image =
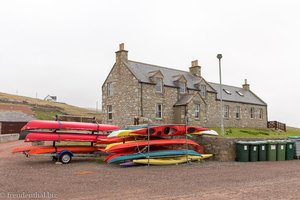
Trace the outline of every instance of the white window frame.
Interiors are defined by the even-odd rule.
[[[195,104],[195,119],[200,119],[200,104]]]
[[[163,79],[159,78],[158,77],[155,87],[155,91],[158,93],[162,93],[163,91]]]
[[[261,107],[259,110],[259,119],[263,119],[263,109]]]
[[[229,105],[224,105],[223,108],[223,117],[225,118],[229,118]]]
[[[110,120],[108,121],[113,120],[113,110],[112,105],[107,105],[107,119]]]
[[[157,103],[156,106],[156,119],[162,119],[163,117],[163,105],[161,103]]]
[[[186,92],[186,83],[184,82],[179,82],[179,93],[181,94],[185,94]]]
[[[250,118],[253,119],[255,118],[255,109],[256,108],[252,107],[250,109]]]
[[[113,95],[113,84],[114,83],[111,82],[107,83],[107,93],[108,97],[114,96]]]
[[[206,85],[202,84],[201,86],[200,84],[200,95],[205,98],[206,96]]]
[[[237,106],[236,109],[236,116],[235,114],[236,119],[240,119],[240,110],[241,112],[240,106]]]

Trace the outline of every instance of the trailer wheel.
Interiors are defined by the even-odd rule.
[[[66,153],[61,154],[59,158],[59,161],[64,164],[66,164],[70,163],[72,159],[72,155],[70,153],[66,152]]]

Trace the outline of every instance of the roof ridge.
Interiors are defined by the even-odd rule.
[[[241,87],[235,86],[224,84],[222,84],[222,86],[235,87],[235,88],[244,89]],[[208,82],[209,84],[213,84],[220,85],[220,83]]]
[[[156,67],[167,69],[171,70],[176,71],[182,72],[189,73],[188,71],[181,70],[168,67],[161,66],[153,64],[146,63],[137,61],[129,60],[127,61],[132,62],[133,62],[146,65],[150,65]]]

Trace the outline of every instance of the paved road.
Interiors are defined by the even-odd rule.
[[[75,199],[79,200],[90,199],[201,199],[209,200],[214,199],[295,199],[300,199],[300,161],[296,160],[292,161],[270,162],[243,163],[231,162],[211,162],[188,164],[175,166],[153,167],[147,167],[143,166],[128,168],[121,168],[117,166],[97,163],[94,159],[74,159],[73,162],[67,165],[57,165],[50,161],[50,158],[44,157],[33,157],[27,158],[20,154],[14,155],[9,152],[15,147],[25,143],[18,141],[4,144],[0,144],[0,199],[17,199],[23,197],[29,197],[39,199]]]

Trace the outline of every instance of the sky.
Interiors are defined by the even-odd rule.
[[[131,60],[188,71],[192,60],[198,59],[201,66],[203,77],[210,82],[219,82],[217,53],[223,54],[222,63],[222,80],[225,85],[241,86],[247,78],[251,90],[268,104],[268,119],[280,121],[290,126],[300,127],[300,121],[298,116],[300,112],[299,75],[300,60],[298,55],[300,46],[300,2],[296,0],[254,0],[250,1],[230,0],[180,0],[112,0],[108,1],[94,0],[0,0],[0,92],[22,95],[42,99],[48,95],[57,96],[59,101],[83,107],[95,108],[97,106],[101,109],[101,87],[112,67],[115,61],[115,53],[120,43],[125,43],[125,49],[129,51],[128,56]]]

